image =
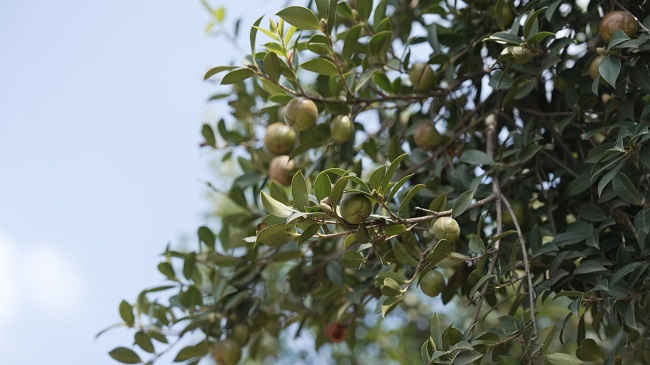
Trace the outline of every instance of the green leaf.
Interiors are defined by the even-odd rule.
[[[213,128],[208,124],[204,124],[202,127],[202,131],[201,132],[206,144],[214,148],[216,148],[216,139]]]
[[[305,178],[300,170],[294,175],[291,183],[293,202],[294,200],[294,208],[304,212],[309,205],[309,201],[307,188],[307,184]]]
[[[483,41],[490,41],[501,42],[512,45],[521,45],[524,41],[519,37],[509,32],[499,32],[490,36]]]
[[[314,185],[314,193],[318,201],[320,201],[330,195],[332,190],[331,182],[329,177],[327,173],[323,171],[319,173],[315,180]]]
[[[582,262],[574,271],[574,274],[578,275],[583,274],[588,274],[596,272],[608,271],[607,270],[600,262],[592,260]]]
[[[359,19],[364,22],[368,20],[372,11],[373,5],[373,0],[356,0],[355,2],[357,11],[359,15]]]
[[[128,364],[137,364],[142,362],[139,355],[132,350],[128,348],[124,347],[118,347],[109,352],[109,356],[110,356],[117,361],[121,363]]]
[[[429,262],[434,265],[451,255],[452,251],[452,245],[449,241],[445,240],[440,240],[433,249],[431,253],[429,253],[426,259]]]
[[[278,56],[273,52],[268,52],[264,58],[264,70],[267,76],[273,81],[278,82],[281,74],[281,62]]]
[[[367,260],[363,255],[356,251],[350,250],[349,251],[345,251],[342,256],[343,265],[346,267],[354,269],[359,267],[359,265],[360,265]]]
[[[119,312],[120,316],[126,324],[130,327],[134,326],[135,316],[134,318],[133,308],[129,303],[124,300],[120,303],[119,308]]]
[[[399,167],[400,162],[408,155],[406,154],[402,154],[393,160],[386,171],[384,175],[381,183],[381,187],[380,191],[383,196],[388,192],[390,182],[391,182],[394,175],[396,171]]]
[[[314,59],[310,60],[303,63],[299,66],[306,70],[311,71],[317,73],[321,75],[331,76],[338,75],[338,70],[335,64],[327,59],[319,58]]]
[[[634,220],[634,225],[639,229],[647,234],[650,233],[650,208],[645,208],[638,212]]]
[[[251,28],[250,32],[250,36],[251,54],[254,55],[256,54],[255,50],[256,42],[256,36],[258,27],[262,20],[264,16],[260,17],[260,19],[259,17]],[[253,57],[253,63],[255,63],[255,57]]]
[[[262,203],[265,209],[272,215],[282,218],[286,218],[290,216],[294,211],[292,208],[276,200],[265,192],[261,190],[261,197]]]
[[[493,159],[488,156],[485,152],[479,150],[471,149],[465,151],[460,158],[460,162],[463,162],[472,165],[490,165],[494,163]]]
[[[237,68],[236,66],[216,66],[218,67],[214,67],[207,71],[205,75],[204,76],[204,80],[206,80],[219,73],[224,71],[228,71],[233,70]]]
[[[300,236],[297,241],[298,244],[301,244],[305,242],[311,238],[319,231],[320,227],[319,223],[314,223],[305,228],[303,232]]]
[[[342,55],[345,60],[350,60],[354,54],[356,48],[359,43],[359,39],[361,34],[362,26],[361,24],[357,24],[349,29],[345,37],[343,48],[343,52]]]
[[[319,18],[309,9],[304,7],[298,6],[290,6],[275,14],[290,24],[297,27],[298,29],[309,30],[319,30],[320,28]]]
[[[207,246],[213,249],[214,249],[216,241],[216,237],[212,231],[207,227],[205,226],[200,226],[197,233],[200,241],[204,243]]]
[[[411,189],[400,203],[398,210],[400,213],[407,217],[409,216],[409,211],[408,207],[410,202],[415,195],[422,189],[426,187],[426,185],[422,184],[418,184],[414,186]]]
[[[283,224],[273,224],[275,225],[270,225],[263,229],[257,236],[255,243],[258,244],[263,244],[267,246],[274,247],[278,247],[287,244],[293,240],[293,230],[291,225]]]
[[[594,340],[590,338],[585,338],[582,342],[580,346],[576,351],[576,355],[580,360],[589,361],[602,361],[603,357],[601,351],[599,347]]]
[[[255,75],[255,71],[249,68],[239,68],[229,72],[229,73],[225,75],[221,82],[222,85],[229,84],[233,84],[247,79]]]
[[[550,364],[557,365],[581,365],[582,361],[575,357],[574,356],[562,353],[555,353],[546,355],[546,359]]]
[[[465,212],[470,205],[473,199],[475,193],[472,189],[461,194],[456,200],[452,208],[452,215],[454,218],[460,215]]]
[[[431,339],[433,343],[434,351],[443,351],[443,335],[442,337],[443,330],[438,315],[434,312],[430,322],[430,327]]]
[[[621,70],[621,64],[620,60],[617,56],[609,54],[602,61],[599,66],[599,72],[605,81],[609,83],[612,87],[616,88],[616,81]]]
[[[174,362],[180,362],[188,360],[194,358],[198,357],[202,357],[208,354],[212,348],[212,344],[208,342],[202,342],[196,345],[186,347],[181,349],[174,360]]]
[[[137,345],[145,351],[149,352],[150,353],[155,353],[155,349],[153,344],[149,336],[145,333],[141,331],[138,331],[134,336],[134,340]]]
[[[624,173],[620,172],[615,175],[612,181],[612,185],[615,193],[620,197],[626,201],[633,204],[638,205],[642,205],[642,200],[641,196],[632,182]]]
[[[466,365],[474,363],[477,360],[483,357],[483,354],[473,350],[466,350],[458,353],[453,362],[456,365]]]

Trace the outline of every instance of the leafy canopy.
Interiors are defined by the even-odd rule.
[[[133,349],[119,347],[109,354],[121,363],[152,363],[167,351],[175,351],[175,361],[195,365],[213,349],[244,352],[245,361],[258,362],[271,355],[299,361],[292,337],[305,336],[339,363],[512,364],[650,363],[650,284],[648,235],[650,231],[650,135],[649,8],[633,1],[555,1],[549,0],[489,1],[317,0],[303,6],[288,6],[274,16],[258,19],[250,29],[250,53],[241,65],[214,67],[204,77],[224,85],[212,99],[226,99],[231,115],[203,126],[204,146],[212,148],[225,167],[232,161],[240,171],[229,186],[210,184],[220,205],[219,224],[199,227],[197,249],[186,252],[167,248],[158,268],[169,284],[144,290],[133,303],[123,301],[118,308],[124,325],[135,330]],[[274,156],[263,144],[266,126],[284,122],[287,104],[300,96],[314,102],[318,110],[317,124],[299,134],[278,174],[288,174],[287,179],[269,179],[269,166]],[[632,13],[641,24],[632,35],[616,29],[607,44],[597,33],[604,14],[616,10]],[[330,122],[345,115],[354,122],[355,138],[331,138]],[[341,202],[352,194],[361,194],[356,203],[363,211],[341,212]],[[195,343],[176,349],[169,341],[192,333]],[[224,18],[223,9],[211,10],[218,25]],[[448,216],[451,220],[434,232],[435,221]],[[423,295],[418,285],[428,274],[425,291],[436,299]]]

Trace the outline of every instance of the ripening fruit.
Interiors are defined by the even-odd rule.
[[[279,123],[273,123],[267,127],[264,139],[264,143],[267,149],[272,153],[276,155],[285,155],[292,151],[293,148],[297,139],[297,133],[290,127],[285,124]]]
[[[516,218],[521,227],[525,222],[525,207],[520,201],[511,200],[510,203],[513,210]],[[503,225],[508,226],[514,226],[514,221],[508,210],[504,205],[502,208],[502,221]]]
[[[434,85],[435,79],[433,71],[429,65],[425,63],[415,63],[409,73],[409,78],[412,84],[416,90],[421,91],[427,91],[431,89]]]
[[[284,117],[287,124],[300,132],[306,131],[314,127],[318,116],[318,109],[315,103],[311,100],[304,97],[296,97],[287,104]]]
[[[419,125],[415,132],[413,137],[416,145],[420,148],[424,150],[433,150],[440,146],[442,141],[442,137],[435,127],[433,123],[426,122]]]
[[[615,31],[617,30],[621,30],[630,38],[635,36],[638,31],[638,23],[634,16],[630,13],[625,11],[614,11],[607,14],[601,21],[599,28],[600,35],[605,42],[609,43],[612,38]]]
[[[589,71],[588,71],[591,78],[595,80],[599,75],[599,67],[601,63],[605,57],[605,55],[597,55],[592,61],[589,67]]]
[[[456,220],[450,217],[440,217],[434,224],[433,228],[434,234],[437,239],[445,239],[452,243],[458,240],[460,233],[460,228]]]
[[[244,346],[248,343],[250,336],[250,328],[248,325],[241,323],[237,323],[232,329],[231,337],[236,341],[242,346]]]
[[[436,297],[445,287],[445,280],[444,275],[436,270],[431,270],[422,277],[420,283],[420,287],[423,293],[428,296],[432,297]]]
[[[291,170],[295,169],[295,162],[290,159],[288,155],[281,155],[273,158],[270,163],[269,168],[268,176],[272,179],[285,186],[290,186],[292,178]]]
[[[347,336],[347,325],[343,324],[339,322],[332,322],[325,327],[324,330],[325,335],[331,340],[336,343],[339,343],[345,340]]]
[[[349,141],[353,139],[355,134],[355,128],[353,123],[349,116],[345,115],[341,115],[334,118],[330,123],[330,133],[333,141],[339,143],[343,143]]]
[[[217,342],[214,346],[212,350],[212,355],[217,364],[218,365],[234,365],[240,360],[241,354],[241,347],[238,342],[232,339],[226,339]]]
[[[372,209],[372,203],[369,198],[362,194],[358,193],[351,193],[344,196],[340,204],[340,210],[342,218],[347,222],[351,224],[359,224],[365,221],[370,216]]]

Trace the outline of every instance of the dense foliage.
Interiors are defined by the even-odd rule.
[[[286,363],[313,362],[313,353],[292,344],[294,336],[309,340],[335,363],[513,364],[650,363],[650,284],[648,235],[650,231],[650,59],[650,7],[642,1],[495,1],[319,0],[282,9],[274,17],[260,18],[250,29],[250,53],[242,65],[213,67],[205,77],[225,85],[213,99],[226,98],[231,115],[203,126],[204,146],[242,171],[229,187],[209,185],[229,208],[220,210],[220,226],[198,228],[198,248],[186,253],[168,248],[158,268],[170,285],[144,290],[134,302],[119,305],[123,324],[135,330],[134,350],[120,346],[110,356],[124,363],[154,362],[163,352],[175,350],[175,361],[196,364],[211,352],[223,364],[262,362],[267,356],[281,356]],[[169,343],[190,333],[194,343],[176,348]],[[615,10],[618,16],[601,20]]]

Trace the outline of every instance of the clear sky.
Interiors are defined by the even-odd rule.
[[[238,55],[224,39],[205,36],[205,27],[211,17],[198,1],[154,0],[34,0],[30,1],[0,1],[0,363],[21,365],[44,364],[52,365],[113,364],[106,352],[118,345],[130,345],[132,332],[118,329],[94,340],[96,332],[119,320],[117,306],[123,298],[132,301],[140,290],[163,282],[155,267],[167,242],[178,243],[195,232],[212,203],[206,200],[202,180],[210,179],[208,151],[199,149],[201,123],[228,110],[205,101],[217,88],[201,80],[208,67],[240,60]],[[227,5],[227,22],[242,16],[243,47],[248,50],[247,32],[256,17],[277,12],[286,1],[243,0],[236,2],[211,0],[214,6]]]

